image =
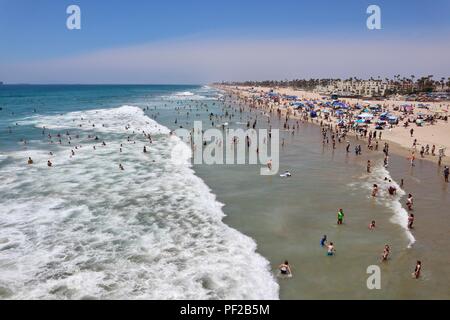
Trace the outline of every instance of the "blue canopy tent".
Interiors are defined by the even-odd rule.
[[[381,114],[379,118],[381,120],[388,120],[388,118],[390,115],[386,112],[385,112]]]

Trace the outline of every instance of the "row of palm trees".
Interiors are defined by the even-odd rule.
[[[442,77],[438,80],[433,79],[433,75],[429,75],[418,78],[414,75],[407,77],[405,77],[398,74],[391,79],[387,78],[381,79],[380,75],[376,79],[372,77],[367,80],[374,81],[383,81],[388,84],[391,89],[389,91],[390,94],[408,94],[425,92],[450,91],[450,77],[446,78]],[[365,80],[355,77],[351,77],[346,79],[335,78],[315,79],[274,80],[256,81],[232,82],[222,82],[222,84],[236,85],[255,86],[278,87],[291,87],[311,90],[319,86],[326,86],[342,80],[359,82]]]

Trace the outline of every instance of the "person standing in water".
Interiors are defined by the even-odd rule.
[[[327,237],[325,234],[320,241],[320,245],[321,247],[325,247],[327,244]]]
[[[368,228],[370,229],[368,230],[372,230],[375,229],[376,225],[376,224],[375,220],[371,220],[373,221],[370,223]]]
[[[383,251],[382,258],[381,256],[382,261],[387,261],[388,257],[390,253],[390,246],[386,244]]]
[[[408,217],[408,229],[413,229],[414,218],[414,214],[410,213]]]
[[[449,178],[450,170],[448,166],[445,166],[444,169],[443,173],[444,175],[444,179],[447,184],[449,182]]]
[[[267,166],[270,171],[272,170],[272,160],[271,159],[267,162]]]
[[[413,210],[413,198],[412,194],[409,194],[407,200],[406,204],[408,208],[408,210],[411,210],[409,211]]]
[[[339,209],[337,216],[337,223],[338,225],[342,225],[343,224],[343,220],[344,216],[343,209]]]
[[[412,277],[416,279],[418,279],[420,276],[422,266],[421,265],[421,261],[418,260],[416,263],[415,269],[413,273],[412,272]]]
[[[376,197],[378,193],[378,185],[376,184],[373,185],[372,193],[372,197]]]
[[[367,173],[370,173],[371,171],[371,162],[369,159],[367,162]]]
[[[288,276],[292,275],[291,268],[288,261],[287,260],[285,261],[281,265],[280,264],[278,268],[282,276],[283,275]]]
[[[28,162],[26,162],[30,165],[34,163],[32,159],[31,158],[30,156],[28,159]]]
[[[327,255],[329,256],[333,256],[335,254],[336,250],[335,250],[333,242],[330,242],[329,246],[328,244],[327,247]]]

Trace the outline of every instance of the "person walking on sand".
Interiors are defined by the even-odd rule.
[[[410,136],[413,137],[414,130],[412,127],[410,130]]]
[[[371,162],[369,159],[367,162],[367,167],[366,170],[367,168],[367,173],[371,173]]]
[[[421,261],[418,260],[416,263],[415,269],[413,273],[412,272],[412,277],[416,279],[418,279],[420,276],[422,266],[421,265]]]
[[[339,209],[338,213],[337,214],[337,223],[338,225],[342,225],[343,223],[344,214],[343,209]]]
[[[450,170],[448,166],[445,166],[444,169],[443,173],[444,175],[444,179],[447,184],[449,182],[449,178]]]

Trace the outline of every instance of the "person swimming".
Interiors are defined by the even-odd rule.
[[[123,168],[122,164],[119,164],[119,168],[120,170],[124,170],[124,166]]]
[[[281,275],[285,275],[288,276],[292,275],[291,268],[287,260],[278,267],[278,268],[281,274]]]
[[[47,163],[48,167],[52,167],[52,163],[49,159]]]
[[[288,171],[286,171],[282,174],[280,174],[280,177],[291,177],[292,176],[290,172]]]

